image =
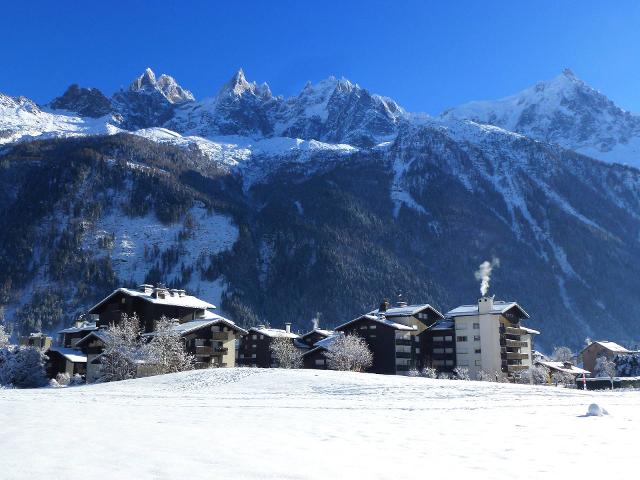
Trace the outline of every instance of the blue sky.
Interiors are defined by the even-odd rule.
[[[199,98],[214,95],[221,85],[241,66],[250,80],[267,81],[275,94],[295,95],[308,80],[317,81],[330,75],[344,76],[375,92],[392,97],[409,110],[436,113],[469,100],[501,97],[515,92],[540,80],[551,79],[565,67],[627,109],[640,112],[640,2],[634,1],[433,1],[222,1],[131,1],[77,2],[60,0],[4,3],[0,20],[0,92],[12,95],[25,95],[43,103],[62,93],[70,83],[97,87],[109,94],[126,85],[148,65],[158,73],[169,73]]]

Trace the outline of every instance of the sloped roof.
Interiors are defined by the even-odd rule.
[[[604,348],[614,353],[623,353],[625,354],[630,353],[634,353],[634,352],[614,342],[608,341],[596,341],[592,344],[598,344]],[[586,347],[587,349],[591,344]]]
[[[88,342],[92,337],[105,343],[106,343],[108,339],[108,333],[103,329],[98,329],[93,331],[92,331],[87,335],[81,338],[76,344],[76,349]]]
[[[395,322],[386,318],[385,314],[383,315],[366,314],[360,316],[337,327],[334,329],[337,331],[351,324],[364,319],[372,321],[388,326],[397,330],[403,330],[412,331],[417,330],[417,326],[410,326]]]
[[[587,370],[582,369],[574,365],[567,362],[553,361],[539,361],[535,363],[545,366],[553,370],[574,374],[588,374],[592,373]]]
[[[81,351],[74,349],[62,347],[51,347],[48,351],[56,352],[62,355],[65,359],[74,363],[87,363],[87,356],[82,353]]]
[[[333,334],[335,332],[332,330],[320,329],[316,328],[302,335],[301,338],[304,338],[313,334],[316,333],[320,335],[325,337],[325,338]]]
[[[403,316],[401,317],[411,316],[415,315],[425,310],[429,310],[436,314],[440,319],[445,317],[436,309],[429,304],[419,304],[417,305],[409,305],[390,307],[385,310],[387,311],[381,312],[387,317],[394,317]],[[378,308],[368,313],[370,315],[376,315],[380,313]]]
[[[89,323],[79,327],[71,327],[61,330],[56,333],[60,334],[73,333],[85,332],[87,332],[99,329],[98,328],[95,323]]]
[[[305,353],[305,355],[315,352],[319,350],[326,350],[340,337],[345,334],[342,332],[334,332],[332,335],[325,338],[314,343],[314,347],[312,349]]]
[[[428,328],[428,330],[432,331],[443,330],[451,330],[455,328],[455,323],[453,320],[445,319],[444,320],[440,320],[435,322],[433,325]]]
[[[172,331],[173,331],[182,335],[186,335],[200,329],[222,324],[243,334],[247,334],[247,331],[238,326],[232,321],[211,312],[206,312],[210,315],[205,315],[205,319],[192,320],[181,324],[177,324],[172,327]],[[151,332],[143,335],[149,337],[154,336],[155,332]]]
[[[519,310],[525,318],[529,318],[528,314],[517,302],[495,301],[494,300],[492,310],[488,313],[498,315],[503,314],[512,309],[515,308]],[[446,316],[449,317],[478,315],[478,304],[474,304],[472,305],[461,305],[447,312]]]
[[[119,288],[112,292],[112,293],[90,309],[89,309],[88,313],[95,313],[96,310],[111,298],[119,293],[132,297],[140,298],[148,302],[159,305],[175,306],[196,309],[200,309],[217,308],[213,305],[194,296],[188,295],[181,296],[168,294],[163,298],[157,298],[153,296],[153,293],[147,293],[137,290],[125,288]]]
[[[271,338],[290,338],[295,339],[300,337],[299,335],[291,332],[286,332],[286,330],[281,329],[277,329],[262,327],[264,328],[251,327],[248,332],[253,332],[264,335]]]

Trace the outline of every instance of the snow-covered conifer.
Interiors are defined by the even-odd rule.
[[[10,385],[19,388],[34,388],[44,386],[47,382],[45,370],[46,355],[39,349],[31,346],[27,347],[8,346],[0,350],[0,385]]]
[[[356,371],[360,372],[365,370],[371,366],[373,362],[373,355],[365,341],[360,337],[356,335],[345,335],[337,338],[329,347],[325,355],[327,359],[327,364],[330,369],[345,371]]]
[[[154,335],[149,343],[144,347],[145,355],[145,361],[152,365],[152,371],[156,374],[162,374],[178,372],[193,368],[194,361],[194,357],[186,351],[180,335],[173,328],[177,322],[177,320],[167,318],[163,316],[156,324]]]
[[[303,352],[295,346],[292,339],[287,337],[274,338],[270,345],[270,349],[272,356],[275,360],[278,367],[290,369],[293,368],[300,368],[302,365],[302,358]]]

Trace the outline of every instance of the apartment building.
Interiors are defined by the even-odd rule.
[[[484,296],[474,305],[462,305],[448,312],[445,316],[454,322],[456,366],[469,368],[470,377],[475,379],[480,371],[491,373],[502,372],[510,376],[516,372],[532,366],[533,337],[540,332],[523,326],[521,321],[530,318],[526,311],[516,302],[495,301],[493,296]]]

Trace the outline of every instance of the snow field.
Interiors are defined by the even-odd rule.
[[[423,478],[435,475],[455,478],[470,475],[480,478],[574,478],[627,472],[637,444],[633,423],[640,419],[638,392],[586,392],[552,387],[466,382],[309,370],[269,370],[237,368],[188,372],[116,383],[59,389],[0,390],[0,423],[3,427],[0,454],[3,478],[103,478],[107,472],[110,478],[237,478]],[[603,417],[586,417],[589,404],[597,403],[611,414]]]

